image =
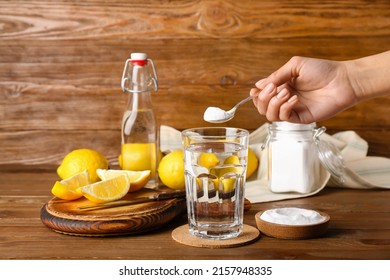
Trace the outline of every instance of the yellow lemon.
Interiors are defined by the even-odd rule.
[[[98,182],[81,187],[81,191],[84,196],[89,200],[96,203],[103,203],[118,200],[125,196],[128,192],[130,188],[130,182],[127,175],[123,174],[107,180]]]
[[[220,179],[221,184],[222,183],[224,193],[225,192],[230,192],[234,190],[236,185],[237,179],[236,177],[233,177],[229,178],[224,178]]]
[[[84,171],[84,172],[79,173],[67,179],[62,180],[60,181],[56,181],[51,191],[53,195],[59,198],[66,200],[74,200],[79,198],[83,196],[81,192],[76,191],[81,187],[89,184],[89,176],[88,171]]]
[[[259,165],[259,160],[256,156],[254,152],[251,148],[248,148],[248,160],[247,164],[246,177],[247,179],[253,175],[257,169]]]
[[[98,177],[96,174],[96,169],[100,168],[107,169],[108,167],[108,162],[104,156],[97,151],[90,149],[78,149],[72,151],[65,156],[61,164],[57,169],[57,173],[61,179],[65,179],[71,177],[76,174],[87,170],[89,174],[89,180],[91,183],[96,182],[100,179]]]
[[[204,153],[200,155],[198,159],[198,163],[199,165],[207,168],[210,169],[215,166],[219,164],[219,160],[217,156],[215,154],[211,153]]]
[[[247,179],[253,175],[257,169],[259,165],[259,161],[253,150],[250,148],[248,148],[247,168],[246,169],[246,179]],[[224,164],[240,164],[239,159],[237,156],[233,155],[225,159]],[[235,170],[239,173],[240,170]],[[234,170],[230,171],[233,172],[234,172]],[[227,171],[223,172],[226,173],[226,172]],[[219,174],[222,175],[224,174]]]
[[[203,173],[203,174],[198,175],[196,178],[197,190],[200,191],[205,189],[208,190],[217,190],[219,181],[217,177],[215,175]]]
[[[225,159],[224,164],[240,164],[240,160],[239,160],[238,156],[234,155],[233,155],[229,156],[229,157]]]
[[[218,177],[220,177],[228,173],[242,174],[243,169],[240,167],[236,167],[232,165],[238,165],[241,163],[240,162],[239,158],[235,155],[232,155],[230,156],[224,160],[224,165],[228,165],[230,167],[220,167],[213,169],[210,170],[210,172]]]
[[[170,152],[170,153],[163,157],[159,165],[158,169],[158,173],[161,180],[163,184],[170,188],[175,189],[184,189],[185,185],[184,172],[184,159],[183,152],[180,150]]]
[[[130,182],[130,188],[129,192],[134,192],[142,188],[147,184],[151,174],[151,170],[138,171],[124,170],[102,169],[97,169],[96,173],[101,180],[106,180],[114,178],[123,174],[127,176]]]
[[[246,179],[247,179],[253,175],[257,169],[259,165],[259,161],[255,154],[251,148],[248,148],[247,168],[246,169]],[[220,177],[227,173],[231,172],[241,174],[242,170],[238,167],[223,167],[225,168],[211,169],[211,173],[219,177]],[[230,165],[228,164],[236,165],[240,164],[240,160],[239,159],[236,155],[232,155],[225,159],[224,164]]]
[[[162,152],[158,149],[156,156],[156,147],[155,143],[128,143],[126,144],[122,144],[121,153],[118,158],[119,163],[120,167],[124,170],[129,170],[138,171],[151,170],[151,177],[155,178],[154,177],[156,173],[156,166],[162,157]]]

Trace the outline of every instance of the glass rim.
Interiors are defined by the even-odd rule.
[[[249,136],[249,131],[245,129],[236,127],[196,127],[192,128],[186,129],[181,132],[183,138],[184,137],[206,137],[211,139],[215,138],[228,137],[242,137]],[[225,134],[216,134],[218,133],[211,134],[207,134],[201,133],[204,131],[225,131]],[[231,133],[228,132],[231,131]],[[193,134],[196,133],[198,134]]]

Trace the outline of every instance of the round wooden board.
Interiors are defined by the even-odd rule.
[[[247,245],[255,241],[260,237],[260,233],[258,229],[254,227],[244,224],[243,229],[241,233],[238,237],[228,239],[218,240],[202,238],[191,234],[189,231],[188,223],[173,230],[172,234],[172,238],[179,243],[190,246],[194,247],[211,248],[229,248]]]
[[[95,210],[83,210],[78,208],[81,207],[94,204],[84,198],[72,201],[65,201],[57,198],[53,198],[44,205],[41,210],[41,220],[44,225],[57,232],[65,234],[81,236],[112,236],[136,234],[147,232],[160,228],[183,212],[186,208],[185,202],[185,198],[176,198],[165,200],[146,202],[138,204],[124,206],[120,206]],[[122,199],[129,200],[150,195],[156,191],[150,190],[134,193],[130,193]]]

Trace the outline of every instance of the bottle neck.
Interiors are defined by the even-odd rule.
[[[151,93],[150,91],[144,91],[146,92],[134,93],[128,93],[129,97],[128,96],[127,110],[131,111],[148,110],[152,110],[152,106]]]
[[[130,91],[133,93],[140,93],[150,91],[151,78],[149,72],[147,65],[143,66],[136,64],[134,64],[133,66],[131,78],[131,84]]]
[[[137,63],[133,61],[132,64],[133,64],[131,76],[130,91],[128,91],[129,97],[127,106],[127,110],[132,111],[152,109],[151,96],[150,90],[151,78],[149,74],[149,70],[147,64],[143,64]]]

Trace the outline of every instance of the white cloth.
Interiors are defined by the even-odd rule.
[[[367,156],[368,146],[366,141],[353,131],[347,131],[341,132],[331,135],[324,133],[319,137],[323,141],[327,141],[335,145],[340,151],[344,160],[346,165],[343,183],[337,182],[323,166],[322,168],[317,190],[311,193],[306,194],[294,193],[273,193],[268,189],[267,174],[267,151],[260,149],[265,140],[268,132],[267,128],[268,124],[264,124],[256,130],[251,133],[249,139],[249,145],[259,159],[259,167],[256,173],[247,180],[245,188],[245,197],[254,203],[273,201],[305,197],[314,195],[320,191],[325,187],[339,186],[340,187],[362,189],[381,188],[390,189],[390,158]],[[160,147],[163,152],[182,149],[181,135],[180,131],[168,126],[160,126]]]

